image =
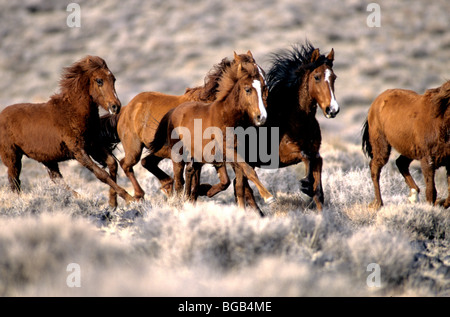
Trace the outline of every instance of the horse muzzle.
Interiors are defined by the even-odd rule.
[[[267,117],[265,116],[259,115],[255,115],[253,119],[255,126],[259,127],[260,126],[264,125],[267,119]]]
[[[325,117],[329,119],[331,118],[335,118],[339,112],[340,111],[339,107],[335,108],[330,106],[328,108],[327,106],[324,112]]]
[[[118,103],[110,104],[108,108],[111,115],[112,114],[118,114],[120,112],[121,106],[120,102]]]

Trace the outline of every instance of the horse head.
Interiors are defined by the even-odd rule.
[[[254,61],[251,51],[247,51],[247,55],[253,62],[242,62],[242,55],[238,55],[234,52],[234,60],[237,67],[237,76],[238,80],[237,85],[239,85],[239,103],[255,126],[261,126],[266,122],[267,118],[267,101],[268,90],[263,71]]]
[[[320,55],[319,49],[315,49],[312,54],[310,63],[318,65],[309,73],[307,80],[308,84],[308,91],[310,96],[319,106],[322,110],[325,117],[328,118],[335,118],[340,109],[334,94],[334,83],[336,78],[337,78],[332,69],[334,57],[334,50],[332,49],[330,53],[325,57]]]
[[[115,90],[115,77],[108,68],[105,61],[102,58],[94,56],[87,56],[84,61],[84,66],[89,77],[89,93],[94,103],[95,103],[103,108],[113,114],[119,113],[121,108],[121,103]]]

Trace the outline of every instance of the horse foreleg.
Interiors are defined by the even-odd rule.
[[[106,161],[106,165],[108,166],[109,173],[110,175],[112,180],[116,183],[117,183],[117,176],[118,164],[115,158],[111,155],[107,155]],[[111,207],[116,208],[117,206],[117,193],[114,189],[114,188],[110,187],[109,192],[109,204]]]
[[[131,151],[125,152],[126,154],[125,156],[120,162],[121,167],[125,174],[132,184],[132,185],[134,189],[134,197],[137,199],[141,199],[144,197],[145,193],[143,189],[142,189],[135,176],[133,168],[137,163],[138,162],[142,152],[142,149],[138,150],[140,151],[135,152]]]
[[[234,193],[236,201],[237,204],[239,208],[245,209],[244,187],[244,185],[243,181],[244,175],[243,171],[239,168],[234,168],[235,174],[235,180],[233,181],[234,187]]]
[[[317,154],[317,156],[311,162],[311,168],[314,181],[313,184],[313,199],[316,204],[318,210],[320,211],[323,209],[324,197],[321,178],[323,161],[319,154]]]
[[[437,192],[435,186],[435,168],[433,163],[429,157],[426,157],[421,160],[421,165],[426,185],[426,199],[428,203],[434,204],[436,200],[437,196]]]
[[[222,191],[225,191],[229,186],[231,182],[229,178],[225,164],[221,164],[219,165],[214,165],[214,169],[215,168],[220,181],[219,183],[214,185],[206,184],[200,184],[199,189],[199,195],[201,196],[205,196],[205,195],[210,198]]]
[[[447,178],[448,190],[447,197],[443,205],[444,208],[448,208],[450,205],[450,165],[448,165],[446,166]]]
[[[156,177],[157,177],[160,182],[161,186],[161,190],[169,197],[173,194],[173,184],[174,180],[171,177],[158,167],[159,162],[164,158],[150,154],[141,160],[141,165],[145,168]]]
[[[258,177],[254,169],[249,165],[245,162],[237,162],[232,164],[235,168],[240,168],[245,176],[251,181],[254,183],[258,190],[260,194],[263,198],[266,203],[270,204],[274,202],[275,202],[275,198],[273,196],[265,187],[261,182]]]
[[[116,184],[116,183],[106,171],[95,164],[92,160],[83,149],[78,151],[74,151],[74,155],[76,160],[82,165],[92,172],[99,180],[113,188],[117,193],[121,197],[128,203],[134,201],[134,198],[124,189]]]
[[[406,183],[410,189],[410,195],[407,199],[412,203],[418,202],[419,198],[418,194],[419,194],[420,190],[419,188],[410,174],[409,169],[409,167],[412,161],[413,160],[402,155],[401,155],[396,159],[396,164],[400,172],[404,178]]]
[[[244,202],[252,209],[259,213],[260,216],[265,216],[257,204],[254,196],[253,191],[248,182],[247,178],[243,175],[242,179],[244,195]],[[236,189],[236,178],[234,182],[235,197],[237,196]]]
[[[174,181],[175,192],[177,196],[181,195],[183,191],[184,181],[183,174],[185,163],[181,161],[182,162],[178,162],[172,161],[173,165]]]
[[[66,190],[70,191],[76,197],[80,197],[80,195],[74,190],[67,185],[63,179],[63,177],[59,169],[58,163],[54,162],[55,163],[45,163],[46,168],[50,178],[55,184],[62,187]]]

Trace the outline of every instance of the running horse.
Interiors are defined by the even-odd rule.
[[[303,45],[293,46],[291,50],[284,50],[272,55],[272,65],[266,76],[268,89],[267,106],[268,119],[265,126],[271,128],[276,128],[279,134],[278,147],[279,157],[277,168],[285,167],[302,162],[306,165],[306,176],[300,180],[301,190],[313,199],[319,211],[323,209],[324,198],[321,178],[323,162],[319,152],[321,144],[321,132],[319,124],[315,116],[319,106],[326,118],[335,118],[340,109],[334,95],[334,85],[336,77],[333,71],[334,52],[333,48],[327,56],[321,55],[319,49],[307,42]],[[234,191],[237,199],[243,195],[247,204],[261,213],[252,192],[244,176],[244,192]],[[262,167],[268,163],[258,161],[248,163],[254,167]],[[235,186],[240,189],[242,185],[236,183],[240,178],[236,177]],[[267,141],[271,140],[270,128]]]
[[[378,209],[383,205],[380,189],[380,175],[382,167],[388,162],[390,154],[392,148],[396,149],[400,154],[396,161],[397,166],[410,190],[409,201],[417,202],[420,190],[410,174],[409,170],[410,162],[419,159],[426,184],[426,201],[432,204],[442,204],[444,208],[450,207],[450,195],[448,195],[446,200],[438,200],[435,184],[435,170],[441,167],[446,167],[447,173],[448,190],[450,194],[450,80],[438,88],[428,89],[422,96],[411,90],[397,89],[387,90],[378,96],[371,105],[368,115],[363,127],[362,139],[363,151],[371,158],[370,163],[371,176],[375,192],[375,199],[369,206]]]
[[[171,110],[163,117],[156,131],[154,138],[149,147],[150,152],[156,154],[162,149],[166,147],[171,151],[171,158],[174,164],[175,189],[178,187],[182,173],[182,168],[175,169],[176,164],[190,163],[194,162],[201,165],[207,163],[230,164],[235,171],[239,171],[256,185],[261,195],[267,203],[271,203],[274,199],[271,193],[262,184],[253,168],[244,161],[237,152],[235,135],[229,135],[228,129],[239,126],[250,119],[256,127],[263,125],[267,119],[266,105],[263,96],[266,86],[258,65],[254,63],[242,63],[240,57],[235,53],[234,61],[238,68],[228,68],[221,77],[215,101],[211,103],[195,102],[186,102]],[[196,120],[201,121],[201,126],[196,126]],[[191,186],[187,183],[186,189],[190,190]]]
[[[99,106],[112,113],[120,112],[121,104],[114,87],[115,78],[102,58],[95,56],[86,57],[65,68],[60,83],[60,93],[55,94],[45,103],[25,103],[8,106],[0,114],[0,157],[7,170],[10,187],[13,191],[20,192],[21,188],[20,176],[22,165],[21,160],[24,155],[41,163],[46,167],[52,181],[77,194],[66,185],[59,170],[58,162],[74,159],[95,174],[98,179],[107,184],[127,202],[131,202],[135,199],[115,183],[115,177],[96,165],[91,156],[110,168],[110,172],[115,173],[115,160],[108,149],[102,145],[99,137],[100,127]]]
[[[120,161],[121,167],[133,185],[135,199],[142,199],[145,193],[136,178],[133,168],[140,160],[144,149],[148,147],[154,136],[159,123],[164,115],[170,110],[185,102],[192,101],[213,102],[216,97],[219,81],[226,69],[238,67],[234,61],[224,57],[221,62],[215,65],[205,77],[204,85],[187,89],[183,95],[170,95],[158,92],[142,92],[135,96],[127,105],[123,107],[120,113],[105,119],[104,131],[108,130],[117,131],[117,136],[123,147],[125,155]],[[170,158],[170,151],[164,150],[159,150],[158,155],[150,154],[141,159],[141,165],[160,180],[162,191],[168,196],[172,195],[174,179],[157,166],[164,158]],[[215,165],[221,178],[220,183],[205,190],[210,195],[225,189],[229,186],[230,182],[224,166]],[[256,63],[250,51],[245,54],[239,54],[240,60],[243,65],[247,63]],[[114,202],[114,194],[111,190],[110,200]]]

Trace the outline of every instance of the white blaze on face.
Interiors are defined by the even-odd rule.
[[[254,80],[252,85],[255,89],[257,92],[258,99],[258,103],[261,115],[261,120],[264,121],[267,119],[267,113],[265,108],[264,103],[262,99],[261,82],[258,80]]]
[[[331,73],[330,69],[326,69],[325,72],[325,80],[328,84],[330,91],[331,96],[330,109],[331,112],[338,112],[339,110],[339,106],[335,98],[333,91],[331,87],[330,80]]]
[[[258,70],[261,77],[263,78],[265,85],[267,85],[267,82],[263,72],[259,65],[256,64]]]

